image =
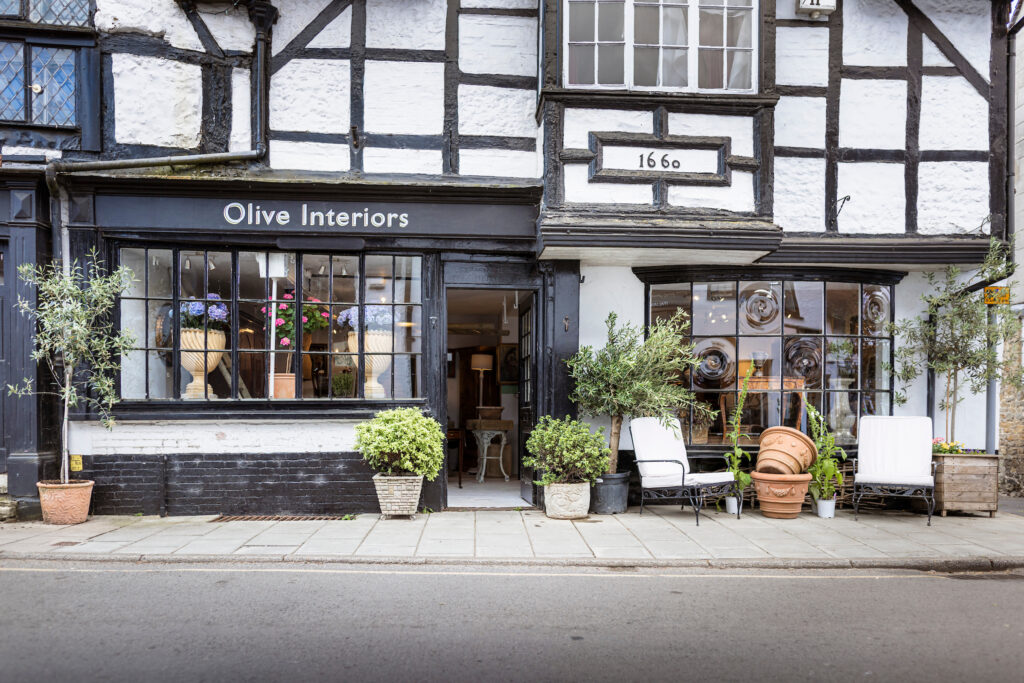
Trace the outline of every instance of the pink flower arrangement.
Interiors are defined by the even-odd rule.
[[[283,348],[284,347],[290,346],[291,342],[291,341],[288,337],[284,337],[280,339],[280,344]]]

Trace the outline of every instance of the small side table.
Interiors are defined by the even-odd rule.
[[[452,441],[456,441],[458,446],[458,488],[462,489],[462,476],[464,464],[464,437],[462,429],[448,429],[446,435],[449,449]]]

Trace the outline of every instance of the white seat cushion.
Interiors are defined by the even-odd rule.
[[[856,483],[923,485],[935,485],[931,470],[932,456],[932,421],[929,417],[893,416],[865,416],[860,420],[857,463]]]
[[[726,483],[734,481],[732,472],[708,472],[706,473],[688,473],[685,478],[685,485],[690,486]],[[642,487],[647,488],[655,488],[676,487],[680,486],[680,473],[677,465],[677,471],[674,475],[666,474],[642,477]]]
[[[637,462],[644,486],[649,487],[654,486],[646,483],[649,478],[666,477],[675,481],[678,487],[682,472],[679,464],[668,462],[652,462],[645,465],[644,460],[675,460],[681,463],[682,471],[689,472],[689,467],[679,419],[669,421],[669,426],[665,426],[657,418],[643,417],[631,419],[629,427]],[[657,486],[673,485],[674,484],[658,484]]]

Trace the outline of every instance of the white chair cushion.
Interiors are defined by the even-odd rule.
[[[681,479],[680,465],[673,463],[663,463],[655,462],[644,465],[644,460],[676,460],[682,463],[683,471],[690,472],[679,419],[671,420],[666,428],[657,418],[643,417],[630,420],[630,432],[643,486],[649,488],[654,487],[678,485]],[[660,481],[662,477],[675,480],[675,484],[647,484],[651,477]]]
[[[705,473],[687,473],[684,483],[689,486],[715,484],[733,482],[734,478],[732,472],[709,472]],[[680,474],[677,467],[677,471],[675,475],[666,474],[654,476],[642,476],[642,484],[644,488],[680,487]]]
[[[931,472],[932,454],[932,421],[929,417],[865,416],[860,420],[857,463],[856,482],[863,483],[921,485],[934,485],[934,480]]]

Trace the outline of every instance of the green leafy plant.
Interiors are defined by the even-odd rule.
[[[801,395],[801,399],[807,413],[811,436],[817,448],[817,458],[807,471],[813,477],[808,488],[814,500],[830,500],[834,498],[837,487],[842,486],[843,476],[839,469],[839,462],[847,458],[846,452],[836,444],[835,437],[828,429],[825,417]]]
[[[610,416],[609,450],[608,474],[617,472],[620,436],[624,417],[657,417],[667,424],[682,410],[693,408],[695,419],[705,419],[706,414],[716,413],[704,402],[696,400],[695,395],[680,381],[685,373],[700,364],[688,337],[689,319],[685,312],[679,310],[672,318],[660,320],[649,327],[646,341],[641,329],[631,324],[617,325],[616,313],[610,313],[606,320],[607,338],[605,346],[599,350],[586,345],[567,361],[569,373],[576,383],[571,398],[586,416]]]
[[[735,480],[739,482],[741,491],[751,484],[752,479],[749,473],[742,469],[742,461],[751,459],[751,455],[739,445],[741,439],[748,438],[748,435],[741,433],[742,412],[748,391],[748,383],[755,366],[751,363],[742,382],[736,405],[729,419],[729,431],[727,438],[732,447],[724,453],[727,463],[727,469],[733,473]]]
[[[893,399],[899,404],[906,403],[906,387],[928,369],[944,378],[944,389],[940,407],[945,413],[945,442],[955,441],[956,411],[965,387],[972,395],[984,390],[990,380],[998,379],[1017,389],[1024,387],[1024,370],[1012,358],[1000,358],[999,345],[1019,332],[1020,321],[1008,304],[987,305],[980,285],[1006,280],[1012,273],[1010,247],[993,238],[985,263],[972,276],[965,276],[957,266],[948,266],[941,278],[933,273],[926,274],[929,290],[921,296],[926,308],[924,314],[912,319],[903,319],[887,328],[898,339],[892,368],[900,386]]]
[[[356,425],[355,430],[356,434],[355,447],[369,465],[378,472],[389,475],[422,475],[432,482],[440,471],[444,458],[442,445],[444,434],[439,423],[415,407],[381,411],[369,420]]]
[[[593,482],[608,470],[610,450],[605,444],[604,429],[600,428],[595,434],[588,424],[567,416],[562,421],[549,416],[542,416],[532,431],[525,447],[531,455],[523,459],[523,464],[542,472],[542,477],[536,484],[570,483]]]
[[[68,429],[70,408],[85,404],[97,412],[103,425],[109,429],[115,425],[111,411],[117,399],[115,380],[120,360],[135,344],[135,336],[124,330],[115,332],[111,314],[120,295],[130,288],[134,278],[132,271],[123,265],[109,274],[94,249],[89,253],[84,267],[76,261],[65,267],[58,263],[39,266],[24,264],[18,268],[19,279],[36,289],[35,301],[18,296],[16,308],[36,322],[32,359],[38,363],[44,363],[53,379],[52,387],[40,389],[28,377],[19,385],[7,385],[8,393],[17,397],[37,394],[57,396],[62,404],[61,433],[61,482],[69,483]]]
[[[354,368],[350,367],[336,367],[331,382],[333,397],[353,397],[355,394],[354,390],[355,384],[355,375]]]

